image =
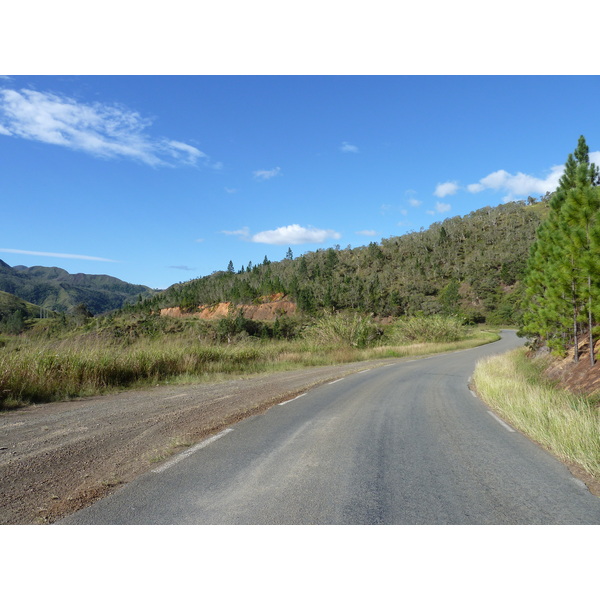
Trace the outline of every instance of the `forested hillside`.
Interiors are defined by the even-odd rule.
[[[535,232],[547,211],[547,199],[537,201],[530,197],[527,202],[513,202],[478,210],[464,217],[452,217],[425,230],[387,239],[363,247],[342,249],[338,247],[308,252],[294,259],[289,249],[287,259],[272,263],[266,257],[262,264],[242,266],[237,270],[230,262],[226,270],[176,285],[142,304],[146,310],[177,306],[192,311],[198,306],[222,302],[245,303],[258,302],[263,297],[281,292],[296,301],[300,310],[309,313],[324,309],[353,309],[383,317],[418,314],[459,314],[474,322],[517,323],[520,317],[518,305],[523,293],[522,281],[529,251],[535,237]]]
[[[62,269],[54,267],[25,267],[21,266],[11,267],[0,259],[0,290],[16,296],[26,301],[57,312],[69,312],[79,305],[85,304],[91,313],[98,314],[119,308],[128,302],[135,302],[140,297],[151,297],[155,292],[146,286],[126,283],[116,278],[104,275],[71,274]]]

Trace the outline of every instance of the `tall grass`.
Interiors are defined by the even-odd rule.
[[[478,364],[473,377],[473,382],[482,399],[509,422],[558,456],[579,465],[594,476],[600,476],[600,413],[597,403],[592,399],[559,389],[543,377],[543,371],[547,364],[544,359],[528,360],[525,349],[519,349],[503,355],[491,357],[483,360]]]
[[[59,340],[51,338],[15,338],[0,349],[0,408],[10,408],[33,402],[47,402],[103,393],[131,386],[208,380],[227,375],[242,375],[314,366],[320,366],[383,358],[426,355],[479,345],[498,338],[482,333],[457,342],[433,343],[396,343],[381,336],[381,329],[371,318],[358,315],[329,315],[317,320],[304,336],[291,340],[267,340],[246,336],[231,344],[221,343],[207,338],[192,327],[169,334],[113,337],[105,331],[88,331]]]
[[[305,333],[304,338],[318,345],[330,345],[349,346],[357,348],[364,348],[374,343],[382,333],[371,317],[359,314],[331,313],[323,316],[316,320],[313,324]]]
[[[423,342],[431,343],[450,342],[454,342],[465,338],[468,334],[470,330],[463,324],[463,320],[458,317],[438,315],[433,315],[429,316],[415,316],[403,319],[397,321],[389,334],[390,339],[400,343]]]

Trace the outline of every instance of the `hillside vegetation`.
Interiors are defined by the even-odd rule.
[[[136,306],[133,310],[155,311],[162,308],[175,307],[194,312],[198,306],[221,303],[248,304],[273,294],[283,294],[296,302],[299,310],[306,314],[315,314],[323,310],[351,310],[382,317],[409,315],[457,314],[471,322],[518,324],[521,317],[519,306],[523,293],[522,280],[525,272],[529,250],[535,239],[535,233],[547,211],[547,198],[539,201],[530,198],[528,202],[512,202],[478,210],[464,217],[453,217],[421,231],[387,239],[358,248],[332,248],[306,253],[294,259],[290,249],[286,259],[272,263],[266,256],[262,264],[242,266],[236,271],[231,262],[226,270],[176,285]]]

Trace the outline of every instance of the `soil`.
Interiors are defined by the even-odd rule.
[[[74,401],[32,406],[17,410],[0,413],[0,524],[48,524],[91,504],[155,466],[162,460],[247,417],[265,411],[273,405],[296,396],[310,388],[366,368],[385,365],[398,359],[384,359],[327,367],[319,367],[210,383],[172,386],[166,385]]]
[[[282,294],[278,293],[267,297],[263,297],[261,302],[257,304],[250,304],[234,305],[230,302],[224,302],[211,305],[199,305],[195,311],[188,312],[182,311],[180,307],[165,308],[161,309],[160,314],[164,316],[188,318],[196,318],[208,320],[220,319],[231,315],[232,311],[236,311],[241,310],[244,317],[248,319],[263,321],[274,321],[279,315],[294,315],[297,311],[297,305]]]
[[[563,388],[578,393],[586,395],[592,395],[600,393],[600,340],[594,344],[595,364],[591,366],[589,351],[589,343],[586,338],[579,343],[579,353],[578,362],[574,362],[574,348],[570,349],[566,356],[561,360],[554,360],[546,372],[547,376],[558,383]]]

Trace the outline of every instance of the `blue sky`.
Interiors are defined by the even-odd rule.
[[[555,188],[563,164],[582,133],[600,165],[600,135],[598,119],[599,77],[586,76],[65,76],[6,76],[0,79],[0,199],[2,211],[0,258],[9,264],[60,266],[71,272],[103,273],[158,289],[225,268],[231,259],[236,269],[251,263],[282,259],[290,246],[295,256],[318,248],[360,246],[507,200],[538,196]]]

